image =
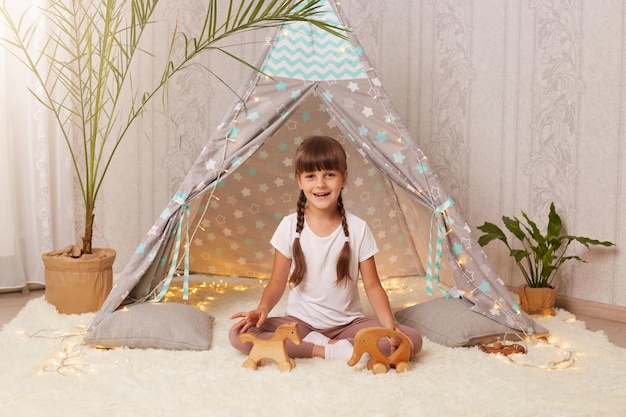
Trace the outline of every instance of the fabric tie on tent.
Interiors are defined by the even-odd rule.
[[[433,295],[433,281],[435,281],[438,288],[444,294],[446,298],[450,298],[450,296],[443,288],[440,283],[440,276],[441,258],[443,246],[443,237],[445,236],[445,232],[439,221],[437,221],[437,236],[435,252],[434,272],[433,269],[433,251],[432,246],[433,236],[433,224],[436,220],[436,216],[439,214],[445,214],[445,210],[454,205],[453,199],[448,198],[444,203],[434,209],[431,218],[430,232],[428,252],[428,257],[426,273],[426,290],[429,295]]]
[[[179,192],[171,199],[178,204],[180,204],[182,208],[176,234],[176,240],[168,274],[163,283],[163,285],[160,291],[153,301],[158,302],[162,300],[169,289],[169,287],[174,275],[179,257],[183,223],[186,223],[186,232],[184,250],[184,267],[183,290],[183,300],[188,300],[189,288],[189,247],[190,243],[189,234],[190,207],[185,200],[183,192]]]

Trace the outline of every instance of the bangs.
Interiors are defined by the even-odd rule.
[[[334,139],[327,137],[313,137],[304,141],[296,153],[295,170],[296,175],[305,172],[332,170],[343,172],[347,170],[346,155],[342,146]]]

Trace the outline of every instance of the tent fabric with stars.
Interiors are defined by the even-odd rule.
[[[273,254],[269,240],[281,218],[295,210],[298,193],[292,166],[295,149],[309,135],[326,135],[339,139],[349,156],[349,178],[344,194],[345,208],[368,222],[380,249],[376,259],[381,277],[425,275],[429,294],[454,285],[464,297],[472,302],[474,310],[514,329],[533,333],[536,325],[517,305],[503,282],[491,267],[454,202],[442,187],[422,152],[394,108],[352,31],[345,31],[346,39],[329,34],[312,25],[300,22],[284,24],[268,42],[258,63],[262,73],[254,72],[239,93],[243,100],[236,100],[206,145],[168,205],[140,244],[92,323],[95,327],[109,314],[125,304],[162,298],[176,272],[188,276],[189,272],[263,279],[270,276]],[[327,1],[323,6],[323,19],[336,26],[347,27],[337,4]]]

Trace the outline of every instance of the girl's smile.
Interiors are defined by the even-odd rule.
[[[303,172],[297,178],[298,185],[304,193],[310,205],[318,209],[323,210],[331,208],[336,210],[337,201],[347,180],[347,172],[343,172],[335,170],[320,170],[311,172]]]

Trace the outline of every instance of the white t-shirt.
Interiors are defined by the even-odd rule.
[[[350,275],[352,280],[336,285],[337,277],[336,270],[337,260],[345,242],[345,236],[341,225],[329,236],[321,237],[314,234],[305,222],[299,241],[306,259],[307,272],[300,284],[294,288],[290,288],[287,302],[286,315],[297,317],[317,329],[324,329],[347,324],[359,317],[363,317],[357,282],[359,274],[359,263],[379,252],[374,237],[365,221],[347,212],[346,216],[350,237],[351,256]],[[273,247],[286,257],[292,260],[292,247],[296,231],[297,214],[293,213],[283,218],[270,241]],[[292,262],[291,271],[295,268]]]

